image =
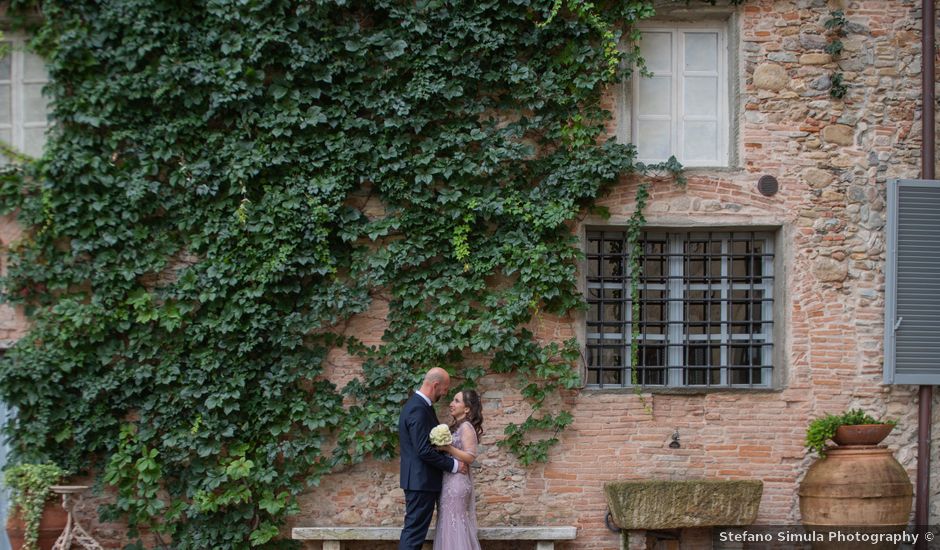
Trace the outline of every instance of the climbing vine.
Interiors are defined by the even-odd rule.
[[[578,250],[569,223],[605,189],[626,174],[641,172],[632,147],[606,140],[602,91],[636,63],[636,52],[617,52],[618,31],[653,13],[648,2],[566,3],[539,1],[296,2],[285,0],[118,1],[15,2],[12,9],[38,9],[43,15],[31,45],[48,60],[53,130],[42,158],[29,162],[16,154],[0,174],[0,204],[26,231],[10,248],[4,296],[29,314],[30,330],[0,362],[0,397],[18,412],[6,427],[16,462],[53,461],[71,471],[93,471],[118,492],[106,513],[181,549],[289,546],[276,538],[287,514],[297,512],[296,497],[328,473],[371,456],[389,460],[397,450],[397,411],[426,368],[443,365],[469,386],[488,372],[517,375],[532,414],[499,441],[525,464],[544,459],[572,415],[546,406],[549,397],[577,386],[577,341],[542,344],[527,327],[537,312],[563,314],[583,305],[574,281]],[[382,345],[367,345],[345,331],[346,321],[375,307],[377,296],[389,305]],[[330,381],[331,368],[345,356],[361,365],[361,374],[341,388]]]
[[[628,273],[635,274],[643,273],[642,260],[645,253],[641,240],[642,232],[646,222],[644,211],[649,198],[650,182],[644,181],[638,185],[634,209],[627,223],[625,248],[628,255]],[[631,384],[635,393],[643,405],[644,409],[648,414],[652,414],[652,407],[645,400],[642,395],[643,382],[639,378],[639,369],[633,366],[640,365],[639,356],[640,326],[641,315],[640,276],[632,276],[630,280],[630,288],[631,320],[630,355],[631,375]],[[666,172],[677,185],[684,187],[687,181],[681,171],[682,167],[673,156],[666,162],[654,168]]]

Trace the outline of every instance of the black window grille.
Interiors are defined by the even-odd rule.
[[[687,387],[770,387],[773,365],[773,240],[771,234],[759,232],[650,232],[642,234],[639,282],[638,356],[636,365],[631,364],[630,342],[633,325],[630,291],[629,254],[624,230],[592,230],[587,233],[587,385],[598,387],[632,387],[635,373],[637,382],[644,386]]]

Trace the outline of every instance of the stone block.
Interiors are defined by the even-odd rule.
[[[773,63],[762,63],[756,67],[753,76],[753,83],[756,88],[765,90],[778,91],[782,90],[786,85],[789,80],[786,70],[780,65]]]
[[[831,55],[826,53],[808,53],[802,55],[799,60],[800,64],[805,65],[822,65],[831,62]]]
[[[808,33],[800,33],[799,39],[801,46],[805,49],[823,49],[828,45],[828,41],[823,35]]]
[[[820,198],[824,201],[841,201],[845,199],[845,195],[843,192],[831,190],[824,190]]]
[[[848,271],[848,266],[846,262],[842,261],[838,261],[832,258],[824,257],[820,257],[814,263],[811,270],[818,280],[824,282],[840,282],[846,279]]]
[[[795,54],[790,52],[773,52],[768,55],[768,58],[770,61],[786,63],[793,63],[797,62],[797,58]]]
[[[673,529],[694,527],[750,525],[755,521],[763,488],[762,482],[758,480],[645,480],[605,483],[605,494],[614,522],[623,529],[631,530],[644,529]]]
[[[820,189],[826,187],[831,184],[834,178],[833,174],[830,172],[816,168],[811,167],[804,170],[802,174],[805,182],[813,189]]]
[[[823,74],[815,79],[809,84],[810,88],[817,90],[828,90],[831,86],[831,77],[827,74]]]
[[[852,145],[854,142],[854,131],[852,127],[840,124],[834,124],[826,126],[822,129],[821,134],[822,139],[828,143],[833,143],[841,145]]]

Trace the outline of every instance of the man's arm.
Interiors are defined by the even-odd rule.
[[[459,470],[459,461],[436,451],[430,442],[430,431],[434,427],[424,420],[420,410],[413,407],[407,414],[405,423],[411,440],[414,444],[419,459],[443,471],[455,473]]]

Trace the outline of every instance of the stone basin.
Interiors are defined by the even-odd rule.
[[[763,485],[761,480],[729,480],[700,479],[696,480],[636,480],[605,483],[605,494],[614,523],[624,530],[658,530],[718,526],[742,526],[752,524],[756,518],[761,497]]]

